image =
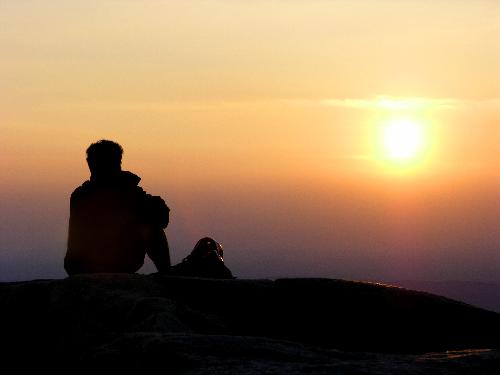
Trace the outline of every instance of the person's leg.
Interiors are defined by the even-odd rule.
[[[146,252],[156,267],[159,272],[167,272],[169,269],[171,264],[170,260],[169,247],[167,238],[165,233],[163,229],[159,227],[150,227],[145,230]]]

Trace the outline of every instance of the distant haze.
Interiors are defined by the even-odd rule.
[[[164,197],[173,212],[168,233],[174,262],[182,260],[200,237],[209,235],[223,243],[227,263],[236,276],[256,278],[290,276],[329,277],[369,280],[463,280],[500,282],[500,2],[455,0],[419,1],[189,1],[0,1],[0,166],[0,280],[62,277],[71,191],[89,177],[85,161],[85,148],[102,137],[119,142],[125,149],[123,168],[142,176],[142,186],[150,193]],[[396,117],[409,118],[426,128],[426,154],[413,164],[396,164],[384,159],[379,137],[386,120]],[[155,271],[149,261],[140,272]]]

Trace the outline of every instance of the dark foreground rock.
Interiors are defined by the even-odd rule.
[[[439,296],[383,285],[324,279],[240,280],[214,280],[169,277],[158,275],[93,275],[76,276],[62,280],[47,280],[0,284],[0,327],[2,347],[1,363],[21,369],[35,368],[58,372],[86,373],[90,371],[133,372],[159,369],[171,374],[465,374],[498,375],[500,371],[500,315]]]

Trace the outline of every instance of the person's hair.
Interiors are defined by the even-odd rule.
[[[123,152],[123,148],[118,143],[108,140],[101,140],[91,144],[86,151],[87,157],[87,161],[92,172],[97,171],[106,171],[120,169]]]

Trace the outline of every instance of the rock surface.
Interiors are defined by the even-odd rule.
[[[2,362],[21,369],[36,368],[55,372],[61,370],[82,373],[93,371],[133,372],[161,369],[170,374],[470,374],[492,375],[500,373],[500,315],[439,296],[383,285],[329,279],[215,280],[158,276],[102,274],[72,277],[62,280],[43,280],[0,284],[0,329],[2,333]]]

